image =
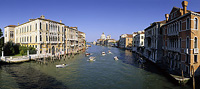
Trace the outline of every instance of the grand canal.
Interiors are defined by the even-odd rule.
[[[96,46],[93,45],[86,51],[93,54],[91,55],[96,57],[96,61],[92,62],[87,61],[89,57],[85,57],[84,52],[77,55],[73,58],[70,58],[65,60],[50,62],[46,65],[37,63],[33,61],[31,62],[27,62],[18,64],[6,65],[0,65],[0,89],[11,89],[9,88],[18,89],[43,88],[47,89],[51,88],[64,89],[192,89],[187,85],[183,87],[174,84],[169,80],[153,65],[149,63],[145,63],[144,65],[138,64],[133,53],[129,51],[111,47]],[[64,68],[56,68],[55,65],[64,63],[68,64],[68,66]],[[108,50],[111,50],[112,54],[107,54],[104,56],[100,55],[102,51],[108,52]],[[115,61],[113,58],[114,56],[118,56],[119,60]]]

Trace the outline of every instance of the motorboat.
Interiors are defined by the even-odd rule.
[[[102,52],[103,57],[105,54],[106,56],[105,52]]]
[[[94,57],[89,57],[89,61],[96,61],[94,59],[96,58]]]
[[[114,60],[118,60],[118,57],[116,56],[115,55]]]
[[[63,68],[67,66],[67,64],[63,64],[59,65],[56,65],[57,68]]]
[[[91,53],[86,53],[85,56],[87,56],[91,55]]]
[[[110,55],[112,53],[109,49],[108,52]]]

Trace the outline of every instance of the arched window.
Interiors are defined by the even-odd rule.
[[[42,41],[42,35],[40,35],[40,41]]]
[[[30,26],[30,32],[31,30],[31,24]]]
[[[188,17],[186,21],[186,29],[189,30],[190,26],[190,22]]]
[[[46,41],[48,41],[48,36],[46,36]]]
[[[30,37],[30,43],[31,41],[31,35]]]
[[[37,22],[35,25],[35,29],[37,30]]]
[[[195,37],[194,40],[194,48],[197,48],[197,37]]]
[[[198,29],[198,19],[196,17],[194,20],[194,29]]]
[[[40,29],[42,29],[42,25],[40,21]]]
[[[60,27],[58,25],[58,33],[60,31]]]
[[[48,24],[46,24],[46,30],[48,30]]]

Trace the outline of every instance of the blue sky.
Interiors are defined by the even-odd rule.
[[[165,20],[164,14],[169,13],[174,6],[182,8],[181,4],[182,0],[0,0],[0,29],[4,29],[5,26],[10,25],[17,25],[17,22],[21,24],[28,21],[28,19],[37,18],[43,15],[48,19],[56,21],[62,20],[63,23],[68,26],[77,26],[79,30],[85,32],[87,41],[93,41],[99,39],[103,31],[107,35],[111,35],[111,38],[118,40],[120,35],[125,33],[130,34],[136,31],[142,30],[147,27],[152,23],[156,21],[160,21]],[[190,10],[200,12],[200,0],[189,0],[188,9]]]

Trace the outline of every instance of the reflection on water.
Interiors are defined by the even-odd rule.
[[[11,65],[13,66],[8,65],[6,66],[3,67],[5,68],[1,69],[5,71],[9,74],[13,77],[14,77],[15,80],[19,87],[20,88],[24,89],[33,88],[44,88],[48,89],[51,88],[64,89],[68,88],[66,86],[62,84],[63,83],[56,80],[56,79],[44,73],[40,72],[40,71],[33,68],[29,66]]]
[[[139,64],[135,58],[135,55],[131,52],[127,50],[122,50],[117,48],[109,47],[96,46],[92,45],[93,46],[86,51],[93,54],[90,56],[95,56],[96,61],[92,62],[87,61],[89,57],[85,57],[84,53],[79,54],[72,58],[64,60],[52,62],[48,62],[47,65],[42,65],[35,62],[28,62],[19,64],[5,65],[0,66],[0,89],[8,88],[6,89],[15,88],[20,88],[24,89],[31,88],[42,88],[49,89],[53,88],[60,89],[67,89],[65,88],[72,89],[192,89],[186,85],[187,86],[181,87],[172,83],[164,76],[162,76],[162,73],[158,71],[156,67],[149,63],[145,63],[141,69],[141,64]],[[69,65],[64,68],[56,68],[55,65],[64,63]],[[118,56],[119,60],[117,61],[114,60],[113,56]],[[106,55],[104,56],[101,55],[101,52],[106,52]],[[107,54],[109,49],[113,54]]]

